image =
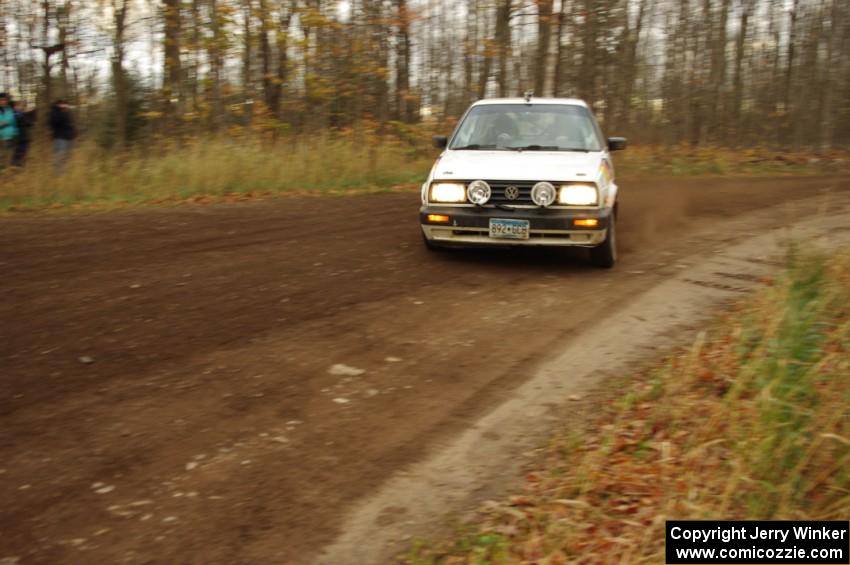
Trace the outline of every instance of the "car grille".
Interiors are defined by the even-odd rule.
[[[539,181],[487,181],[491,188],[492,194],[489,203],[494,204],[521,205],[534,205],[531,196],[531,188]],[[518,197],[512,200],[506,197],[506,191],[511,185],[518,189]]]

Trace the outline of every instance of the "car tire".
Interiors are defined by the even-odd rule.
[[[599,245],[590,249],[590,260],[592,264],[600,268],[610,269],[615,265],[617,260],[616,237],[616,226],[615,215],[611,214],[605,240]]]

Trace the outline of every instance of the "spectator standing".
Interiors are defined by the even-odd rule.
[[[5,93],[0,93],[0,170],[4,169],[10,162],[14,142],[17,136],[17,126],[14,111],[11,106],[11,98]]]
[[[49,116],[49,124],[53,141],[54,165],[54,171],[58,174],[62,172],[67,161],[70,155],[73,141],[76,136],[76,132],[69,104],[64,100],[59,99],[55,102],[51,108]]]
[[[36,111],[32,110],[28,111],[25,104],[13,100],[11,104],[15,114],[17,130],[17,137],[15,141],[13,152],[12,161],[13,166],[18,167],[23,167],[25,163],[31,140],[31,130],[36,121]]]

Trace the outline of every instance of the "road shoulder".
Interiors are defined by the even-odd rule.
[[[658,352],[688,342],[718,308],[752,290],[782,262],[778,261],[790,240],[810,241],[825,247],[850,244],[850,201],[845,196],[827,195],[812,203],[822,212],[781,228],[751,236],[756,215],[724,222],[722,231],[714,230],[718,240],[741,239],[717,248],[714,256],[702,259],[632,300],[629,304],[572,339],[561,353],[518,388],[510,399],[498,406],[425,460],[395,474],[379,491],[358,503],[345,519],[340,535],[320,556],[319,563],[386,563],[411,537],[433,532],[450,512],[471,508],[517,476],[526,460],[520,455],[540,444],[553,428],[556,409],[582,398],[602,386],[613,375],[622,374],[658,356]]]

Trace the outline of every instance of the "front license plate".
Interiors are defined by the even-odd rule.
[[[489,224],[489,235],[491,238],[506,239],[529,239],[530,221],[526,220],[506,219],[490,219]]]

